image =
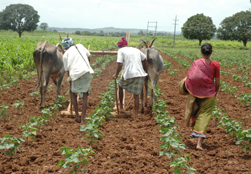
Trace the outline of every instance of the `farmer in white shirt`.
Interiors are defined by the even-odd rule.
[[[118,62],[117,71],[113,78],[116,79],[123,66],[123,73],[122,77],[119,81],[119,93],[120,107],[120,111],[123,112],[124,111],[123,106],[123,88],[134,95],[135,117],[135,120],[138,119],[139,101],[139,96],[141,93],[143,86],[143,77],[147,76],[147,73],[145,73],[147,64],[146,57],[140,50],[132,47],[127,47],[127,42],[123,36],[122,38],[117,44],[120,49],[118,50],[117,57],[117,64]]]
[[[68,75],[70,80],[70,83],[71,91],[73,95],[72,100],[74,107],[75,112],[76,114],[75,121],[80,123],[86,122],[85,116],[87,105],[87,100],[88,96],[90,93],[90,86],[92,78],[92,73],[95,73],[94,72],[89,63],[90,59],[90,54],[88,50],[81,44],[79,44],[75,45],[72,40],[72,39],[68,37],[63,40],[62,39],[62,44],[65,49],[68,50],[64,53],[63,58],[63,60],[65,71],[68,71]],[[82,114],[81,119],[78,112],[77,94],[78,95],[82,98],[83,98],[82,105]]]

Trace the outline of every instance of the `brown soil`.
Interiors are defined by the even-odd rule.
[[[139,121],[134,121],[133,117],[134,109],[132,101],[128,110],[132,113],[132,117],[117,117],[112,119],[101,125],[100,129],[104,135],[103,139],[97,140],[97,144],[89,144],[87,140],[82,139],[85,133],[80,131],[80,124],[75,122],[73,118],[62,117],[59,115],[55,115],[52,122],[48,124],[42,132],[39,132],[34,141],[29,140],[20,145],[20,151],[14,157],[4,156],[4,151],[0,149],[0,173],[62,173],[64,169],[56,167],[59,160],[64,159],[60,151],[60,147],[66,146],[74,148],[79,147],[89,148],[91,145],[95,153],[86,168],[86,173],[171,173],[172,171],[169,166],[170,160],[166,157],[159,157],[160,136],[155,119],[152,116],[151,109],[145,108],[145,114],[139,114]],[[167,110],[170,112],[170,115],[175,117],[177,124],[181,127],[177,131],[184,135],[183,143],[187,145],[184,154],[191,154],[191,166],[197,169],[197,173],[249,173],[251,163],[250,158],[250,154],[246,155],[239,146],[234,145],[233,141],[227,136],[223,128],[218,128],[215,121],[212,120],[208,129],[206,144],[203,146],[206,150],[202,152],[195,150],[196,142],[189,139],[190,131],[184,125],[184,111],[186,100],[186,96],[179,96],[175,91],[177,91],[177,82],[186,76],[188,70],[183,68],[175,61],[165,54],[162,54],[163,58],[172,63],[171,69],[179,69],[179,74],[175,76],[171,76],[165,69],[161,75],[159,83],[163,95],[162,97],[168,104]],[[22,129],[17,127],[28,122],[31,116],[38,116],[42,115],[39,108],[40,98],[36,99],[30,95],[37,84],[37,76],[29,80],[20,80],[18,87],[2,90],[0,94],[0,104],[12,105],[16,99],[25,102],[24,107],[18,114],[15,108],[8,108],[9,117],[6,122],[0,121],[0,138],[7,134],[22,138]],[[92,90],[88,100],[87,116],[91,114],[100,102],[100,98],[101,93],[105,92],[116,70],[116,61],[112,61],[102,73],[100,76],[93,79],[91,84]],[[237,100],[229,95],[222,92],[218,95],[219,102],[218,106],[226,111],[232,120],[244,120],[247,128],[250,124],[250,120],[244,116],[249,116],[250,110]],[[46,106],[55,101],[55,84],[52,92],[47,92],[46,99]],[[65,80],[61,88],[61,94],[65,95],[69,86]],[[127,102],[132,94],[126,93],[126,100]]]

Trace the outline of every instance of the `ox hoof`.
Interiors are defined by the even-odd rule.
[[[144,113],[144,109],[141,109],[141,113]]]

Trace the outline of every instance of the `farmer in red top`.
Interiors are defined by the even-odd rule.
[[[220,84],[220,67],[219,63],[211,60],[210,57],[212,53],[212,44],[206,43],[201,46],[201,52],[203,57],[193,62],[192,66],[189,71],[185,83],[186,88],[190,94],[196,97],[196,102],[199,108],[198,108],[195,113],[192,117],[192,132],[190,136],[192,138],[198,138],[198,141],[196,149],[199,150],[203,150],[201,145],[206,137],[205,134],[211,118],[214,107],[215,102],[215,98],[219,90]]]

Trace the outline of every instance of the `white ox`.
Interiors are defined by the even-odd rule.
[[[157,84],[159,77],[159,76],[163,70],[163,60],[161,56],[154,46],[152,46],[156,38],[151,42],[150,46],[149,44],[147,44],[144,40],[143,42],[146,48],[142,48],[141,51],[142,52],[146,55],[147,63],[147,70],[148,76],[145,77],[144,84],[146,92],[145,95],[145,106],[147,106],[148,87],[148,78],[150,78],[151,86],[151,90],[150,105],[151,109],[155,102],[155,88]],[[144,98],[144,88],[142,89],[141,102],[141,111],[143,114],[144,110],[143,102]]]

